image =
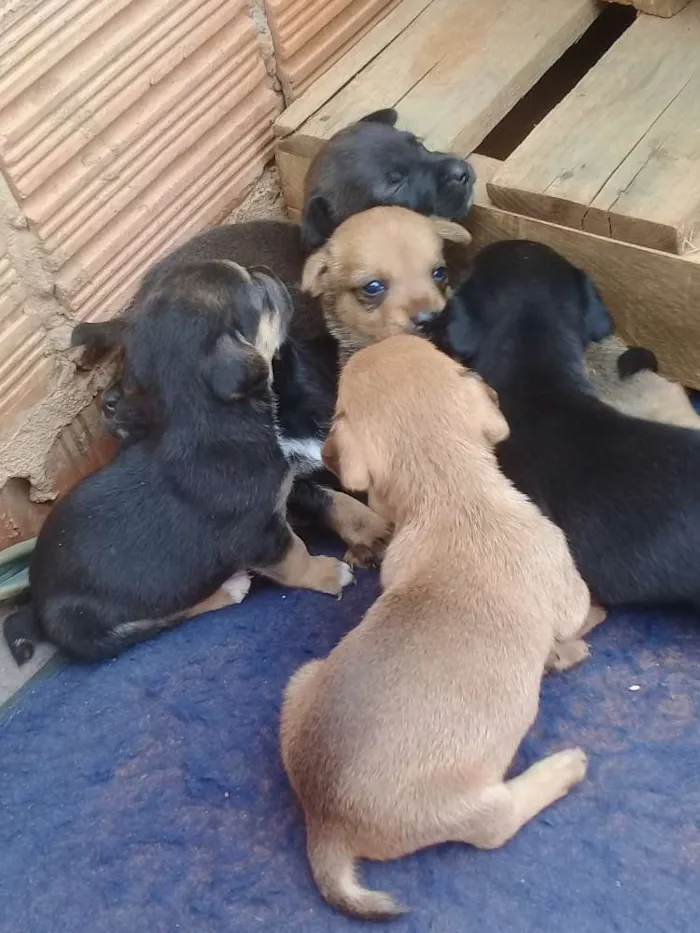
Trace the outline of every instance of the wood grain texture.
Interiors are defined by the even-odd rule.
[[[287,101],[293,101],[311,84],[320,78],[328,68],[351,52],[356,43],[381,20],[398,0],[264,0],[267,19],[274,43],[276,73],[281,83]]]
[[[276,131],[283,136],[295,130],[296,139],[323,140],[373,109],[398,106],[401,123],[425,139],[430,147],[466,154],[471,151],[550,66],[587,28],[600,11],[593,0],[446,0],[434,0],[420,12],[420,4],[404,0],[384,22],[360,42],[353,53],[359,70],[355,76],[330,72],[326,82],[310,89],[297,103],[295,112],[281,116]],[[341,76],[346,82],[338,89]]]
[[[607,2],[614,2],[626,5],[632,5],[641,12],[662,17],[669,17],[674,15],[687,6],[690,0],[607,0]]]
[[[488,182],[503,166],[496,160],[475,154],[470,158],[477,175],[475,203],[465,224],[473,235],[473,249],[479,249],[491,242],[515,238],[530,239],[545,243],[591,274],[613,315],[618,333],[631,344],[649,347],[657,354],[663,373],[687,386],[700,391],[700,249],[684,257],[645,248],[500,209],[491,204],[488,194]],[[290,191],[292,200],[288,202],[290,220],[299,221],[305,172],[310,160],[304,155],[285,153],[291,170],[288,184],[284,184],[284,162],[280,164],[284,192]]]
[[[506,161],[489,188],[493,203],[500,207],[601,235],[671,252],[682,252],[700,218],[700,3],[694,3],[671,20],[639,15],[636,21],[556,108],[544,119]]]

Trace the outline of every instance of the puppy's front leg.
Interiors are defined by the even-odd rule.
[[[328,489],[330,498],[324,515],[328,525],[347,544],[349,549],[346,559],[359,567],[376,567],[381,561],[391,534],[391,526],[387,521],[367,506],[345,493]]]
[[[301,478],[295,481],[288,503],[291,514],[299,513],[312,518],[334,531],[349,548],[344,560],[356,566],[369,567],[377,566],[381,561],[391,533],[391,525],[373,510],[354,498],[310,479]]]
[[[292,587],[299,587],[333,595],[340,596],[343,588],[353,581],[353,572],[347,564],[332,557],[310,555],[303,541],[289,528],[289,544],[281,559],[273,564],[253,568],[256,572],[278,583]]]

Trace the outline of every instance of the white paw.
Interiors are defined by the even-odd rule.
[[[237,604],[241,603],[248,593],[251,585],[251,577],[249,573],[245,571],[240,571],[232,576],[222,584],[222,588],[230,597],[233,604]]]
[[[569,787],[573,786],[584,779],[587,769],[587,754],[580,748],[572,748],[557,753],[549,759],[550,767],[554,768],[561,773]]]
[[[348,564],[341,561],[339,564],[340,565],[339,572],[340,583],[342,587],[345,587],[354,581],[354,575],[352,567]]]

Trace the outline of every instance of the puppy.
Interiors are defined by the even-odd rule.
[[[700,425],[700,417],[695,411],[683,387],[663,377],[658,374],[658,362],[653,352],[644,348],[629,348],[616,337],[612,336],[597,343],[592,343],[586,353],[586,363],[592,384],[602,399],[626,414],[654,421],[698,429]]]
[[[241,600],[247,591],[249,569],[280,583],[338,595],[353,577],[348,565],[329,557],[312,557],[286,522],[286,499],[294,477],[279,445],[270,364],[288,329],[294,308],[284,286],[269,273],[247,270],[226,260],[183,265],[163,276],[131,323],[125,344],[125,385],[143,388],[155,401],[156,420],[147,437],[122,449],[114,461],[86,478],[55,506],[40,532],[30,569],[31,607],[8,620],[4,633],[15,656],[26,659],[35,636],[43,636],[77,659],[96,660],[112,656],[185,618]]]
[[[473,202],[476,175],[469,163],[453,155],[430,151],[411,133],[395,129],[398,114],[393,108],[374,113],[334,135],[322,148],[313,161],[306,176],[301,228],[301,243],[306,252],[322,246],[337,227],[349,217],[372,206],[385,205],[402,206],[428,216],[434,215],[457,221],[466,215]]]
[[[281,446],[293,466],[297,478],[289,500],[290,515],[296,528],[312,518],[335,531],[349,548],[348,560],[363,566],[375,564],[381,557],[389,532],[388,525],[362,503],[334,488],[328,474],[322,474],[321,447],[329,426],[335,401],[339,356],[398,332],[414,331],[445,308],[448,284],[443,255],[443,242],[451,241],[465,252],[471,238],[462,226],[444,220],[427,218],[402,208],[374,208],[344,221],[324,248],[310,257],[303,276],[303,287],[320,299],[331,334],[304,340],[292,331],[272,362]],[[144,392],[119,402],[119,394],[111,417],[120,433],[128,437],[147,435],[150,403]],[[149,305],[151,292],[159,287],[162,274],[148,274],[136,297],[133,312],[140,314]],[[128,318],[122,318],[124,329],[128,328]]]
[[[301,287],[320,300],[328,330],[337,341],[343,362],[353,352],[387,337],[428,327],[444,310],[449,283],[444,254],[445,242],[457,243],[465,253],[472,237],[463,227],[440,218],[427,218],[401,207],[377,207],[350,217],[338,227],[327,242],[306,261]]]
[[[687,602],[700,607],[700,582],[696,568],[700,551],[700,437],[696,431],[631,417],[613,409],[597,396],[583,360],[588,343],[604,339],[612,334],[612,321],[587,275],[546,246],[526,241],[508,241],[490,245],[476,257],[467,278],[456,291],[445,318],[444,348],[475,369],[497,392],[512,435],[497,450],[504,473],[564,530],[578,568],[596,600],[606,603]]]
[[[573,563],[563,533],[501,475],[492,447],[508,436],[508,427],[486,385],[422,339],[401,335],[353,355],[341,376],[335,423],[324,447],[324,457],[348,489],[369,490],[397,525],[380,572],[384,593],[326,659],[311,661],[296,672],[286,688],[281,717],[281,749],[284,766],[305,813],[311,871],[322,895],[342,912],[364,919],[385,919],[403,911],[389,895],[364,889],[355,878],[355,859],[393,859],[441,842],[460,841],[488,850],[502,845],[543,809],[567,793],[586,773],[586,756],[580,748],[562,751],[537,763],[512,781],[504,777],[521,741],[537,715],[541,677],[558,641],[574,644],[591,624],[589,594]]]

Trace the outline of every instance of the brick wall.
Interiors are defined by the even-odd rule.
[[[177,243],[230,214],[257,181],[273,154],[272,122],[287,101],[324,70],[392,5],[392,0],[17,0],[3,8],[0,36],[0,547],[36,531],[47,503],[110,452],[93,417],[82,414],[111,375],[107,368],[81,373],[75,352],[67,350],[73,322],[111,317],[125,305],[146,267]]]

